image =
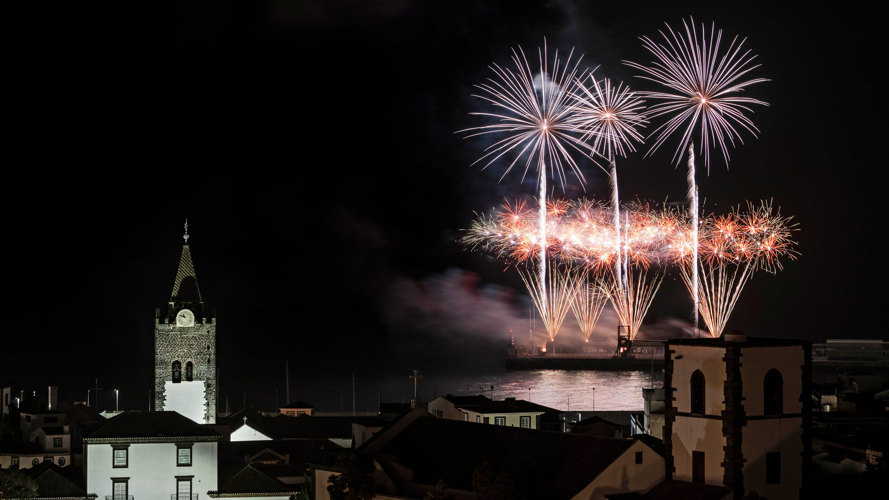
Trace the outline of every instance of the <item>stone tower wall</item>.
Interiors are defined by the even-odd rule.
[[[164,409],[166,382],[172,381],[172,363],[176,360],[181,362],[182,380],[185,380],[186,363],[191,361],[194,367],[193,381],[205,381],[206,396],[205,407],[205,423],[215,423],[217,410],[216,318],[205,318],[202,323],[200,318],[195,318],[195,325],[191,327],[179,327],[166,316],[155,320],[155,411]]]

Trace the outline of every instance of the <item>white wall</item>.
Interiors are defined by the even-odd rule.
[[[230,438],[230,442],[247,441],[264,441],[271,440],[271,438],[251,427],[246,423],[231,433]]]
[[[719,416],[725,407],[724,400],[724,383],[726,379],[726,368],[722,359],[726,353],[724,348],[714,347],[674,345],[673,364],[674,368],[672,383],[675,388],[673,406],[676,411],[689,414],[691,407],[690,381],[692,373],[696,370],[701,370],[705,378],[706,383],[705,396],[705,414]],[[683,358],[676,359],[679,355]]]
[[[192,492],[206,498],[208,491],[218,489],[217,480],[217,442],[200,442],[192,444],[192,466],[177,466],[177,448],[175,443],[134,443],[128,447],[128,468],[112,468],[112,444],[86,444],[87,491],[97,494],[99,499],[112,494],[112,477],[129,477],[129,494],[138,499],[156,498],[167,499],[176,492],[176,476],[192,476]]]
[[[771,369],[776,369],[781,373],[783,381],[783,410],[784,414],[802,412],[802,403],[799,398],[802,393],[802,366],[804,362],[804,352],[802,346],[757,348],[753,347],[742,349],[741,370],[745,412],[747,416],[760,416],[764,413],[763,384],[766,373]]]
[[[572,498],[576,500],[604,500],[605,495],[621,492],[645,492],[662,482],[665,478],[665,463],[662,457],[640,441],[636,442],[622,454],[579,493]],[[641,464],[635,464],[635,458],[636,452],[642,452],[643,459]]]
[[[166,381],[164,389],[164,411],[175,411],[184,416],[198,423],[205,423],[206,406],[205,385],[205,381],[183,381],[179,383],[174,383],[171,381]]]
[[[33,465],[33,461],[36,457],[38,463],[42,463],[45,457],[49,456],[53,457],[53,462],[61,466],[66,467],[71,464],[71,458],[68,452],[63,453],[55,452],[46,452],[48,453],[34,454],[24,454],[26,455],[8,453],[6,454],[0,455],[0,469],[9,469],[12,463],[12,456],[19,456],[19,468],[22,469],[31,468]],[[64,465],[60,464],[60,459],[64,459]]]
[[[722,485],[724,477],[724,472],[721,465],[724,457],[724,448],[726,440],[722,433],[722,420],[682,416],[677,416],[673,424],[672,441],[674,464],[675,469],[673,479],[683,481],[692,481],[692,451],[701,451],[705,453],[705,480],[706,484]]]

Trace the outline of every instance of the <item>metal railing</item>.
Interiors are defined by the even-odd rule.
[[[104,500],[123,500],[124,497],[121,495],[106,495]],[[134,500],[134,496],[132,495],[128,495],[127,497],[126,495],[126,500]]]
[[[196,493],[192,493],[191,495],[184,493],[173,493],[175,494],[171,494],[171,500],[198,500],[198,494]]]

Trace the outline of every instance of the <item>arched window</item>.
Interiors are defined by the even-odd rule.
[[[186,367],[185,376],[186,381],[192,381],[193,379],[193,363],[190,361],[186,363]]]
[[[783,413],[783,378],[780,372],[776,369],[771,369],[766,373],[763,384],[764,404],[764,415],[779,415]]]
[[[703,374],[700,370],[695,370],[691,377],[690,383],[691,395],[691,413],[696,414],[705,414],[705,378]]]
[[[181,362],[177,360],[172,363],[172,383],[181,383]]]

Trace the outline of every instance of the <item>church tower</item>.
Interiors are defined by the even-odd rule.
[[[188,241],[188,225],[186,220],[183,247],[170,298],[166,307],[156,309],[155,330],[155,410],[175,411],[199,423],[215,423],[217,402],[216,337],[216,321],[211,310],[205,306],[200,293]]]

